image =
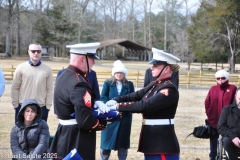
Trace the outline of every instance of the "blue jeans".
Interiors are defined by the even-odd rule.
[[[45,120],[47,122],[48,115],[49,111],[46,107],[47,106],[43,106],[42,108],[41,106],[42,111],[42,115],[41,119]],[[16,109],[15,107],[15,124],[17,121],[17,116],[20,110],[21,106],[19,103],[19,105]]]
[[[159,154],[152,155],[148,154],[144,154],[145,159],[143,160],[163,160],[162,157],[163,156],[164,156],[166,160],[179,160],[180,158],[180,156],[179,155],[175,155],[161,154],[163,155]]]
[[[217,144],[219,136],[219,134],[215,128],[216,132],[216,134],[211,137],[210,140],[210,154],[209,155],[210,159],[215,159],[217,155]]]

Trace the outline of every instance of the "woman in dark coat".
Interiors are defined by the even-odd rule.
[[[49,132],[49,128],[46,122],[47,121],[41,120],[42,112],[42,110],[38,103],[35,99],[28,99],[23,102],[20,110],[18,114],[16,125],[14,125],[11,131],[10,137],[10,141],[12,153],[14,158],[17,159],[33,160],[40,159],[45,159],[50,158],[50,154],[47,153],[49,144],[49,138],[50,134]]]
[[[130,135],[132,119],[132,113],[123,113],[122,116],[112,121],[112,123],[108,125],[106,129],[101,132],[101,160],[105,160],[109,159],[111,151],[112,150],[118,150],[118,158],[121,160],[126,160],[127,156],[127,151],[130,146]],[[112,98],[128,94],[134,92],[134,86],[132,82],[127,80],[125,77],[127,76],[127,70],[120,60],[118,60],[114,62],[114,66],[112,70],[112,77],[104,82],[100,98],[101,101],[106,102],[112,99]]]

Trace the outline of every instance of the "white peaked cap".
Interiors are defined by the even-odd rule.
[[[96,59],[99,59],[96,54],[97,50],[98,46],[99,48],[100,43],[99,42],[95,42],[93,43],[82,43],[71,45],[67,45],[66,48],[70,48],[70,53],[75,54],[81,54],[89,56],[91,56]]]
[[[153,64],[164,64],[162,63],[171,64],[177,64],[178,60],[179,61],[181,60],[177,57],[169,53],[162,51],[164,50],[155,49],[157,48],[152,48],[153,55],[153,59],[148,63]]]
[[[113,77],[116,72],[121,72],[125,74],[125,78],[127,76],[128,72],[128,71],[124,64],[119,60],[118,60],[114,62],[113,65],[112,71],[112,75]]]

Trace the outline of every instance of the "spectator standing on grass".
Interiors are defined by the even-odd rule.
[[[151,68],[149,68],[145,71],[144,86],[145,87],[151,82],[157,80],[157,78],[152,76],[152,72]],[[177,72],[173,72],[171,79],[171,80],[176,87],[178,88],[179,86],[179,71],[175,71]]]
[[[2,70],[0,66],[0,98],[2,96],[5,90],[5,78]]]
[[[59,124],[50,148],[50,153],[57,153],[58,159],[62,159],[69,154],[74,147],[76,150],[84,160],[95,160],[96,140],[96,131],[103,130],[106,126],[106,121],[96,118],[92,113],[93,107],[98,107],[102,113],[106,113],[110,111],[109,107],[106,106],[103,102],[99,101],[95,101],[95,95],[91,87],[86,78],[86,74],[89,74],[93,65],[95,64],[95,59],[98,59],[97,54],[96,56],[97,49],[100,43],[79,43],[81,44],[69,45],[66,47],[70,49],[70,64],[66,69],[58,78],[55,84],[54,93],[54,101],[55,111],[58,116],[59,120]]]
[[[106,104],[112,109],[116,109],[120,112],[142,113],[143,117],[142,126],[141,132],[139,140],[138,151],[144,153],[145,160],[179,160],[180,149],[178,140],[175,133],[174,124],[174,119],[178,105],[179,95],[178,89],[174,85],[171,81],[172,73],[179,70],[179,65],[177,65],[177,61],[180,61],[180,59],[170,54],[168,54],[160,50],[153,48],[153,59],[148,63],[152,64],[151,71],[152,69],[152,76],[157,78],[157,80],[150,82],[147,86],[140,90],[123,96],[113,98],[113,100],[109,100]]]
[[[110,124],[109,124],[105,130],[101,131],[101,147],[100,145],[101,151],[100,149],[101,160],[108,160],[110,156],[111,150],[117,150],[118,152],[118,159],[121,160],[126,160],[127,158],[128,150],[130,147],[130,136],[132,120],[132,113],[128,112],[129,113],[125,112],[126,113],[122,113],[121,117],[120,117],[116,119]],[[120,60],[118,60],[113,63],[112,73],[112,77],[104,82],[100,98],[100,100],[104,102],[105,103],[115,97],[116,97],[128,94],[134,92],[134,86],[132,82],[127,80],[126,77],[128,73],[128,70]]]
[[[10,137],[10,141],[11,149],[14,159],[23,159],[34,160],[39,159],[37,160],[49,158],[47,152],[48,152],[49,144],[49,136],[50,136],[48,124],[43,120],[41,119],[42,115],[42,110],[38,103],[35,99],[26,99],[22,104],[17,117],[17,121],[16,123],[11,130]]]
[[[222,139],[224,150],[225,148],[226,156],[227,156],[229,160],[238,160],[238,157],[236,153],[236,149],[240,150],[240,130],[239,132],[240,124],[240,88],[238,88],[235,95],[235,101],[233,101],[233,103],[228,106],[223,108],[222,111],[220,118],[218,122],[217,129],[220,135],[222,135]]]
[[[40,44],[39,44],[34,43],[29,45],[28,52],[30,59],[26,62],[19,64],[16,69],[14,75],[11,89],[11,93],[12,103],[15,109],[15,123],[17,120],[17,115],[21,107],[21,105],[25,99],[36,99],[41,107],[42,111],[42,116],[41,118],[46,121],[47,121],[49,111],[51,106],[52,106],[53,86],[53,82],[52,69],[41,61],[42,52],[42,48]]]
[[[233,102],[237,87],[234,85],[229,84],[229,73],[225,70],[220,70],[215,73],[215,76],[217,84],[211,87],[209,91],[205,100],[205,111],[207,116],[207,120],[208,122],[212,127],[214,132],[217,132],[210,139],[210,152],[209,154],[210,160],[215,160],[215,159],[217,155],[217,143],[219,135],[217,131],[217,127],[218,121],[222,111],[222,108],[232,103]]]

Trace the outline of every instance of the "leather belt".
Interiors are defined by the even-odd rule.
[[[77,124],[77,123],[76,119],[72,119],[66,120],[59,119],[59,123],[62,125],[73,125]]]
[[[143,119],[142,124],[145,125],[173,125],[174,123],[174,119]]]

